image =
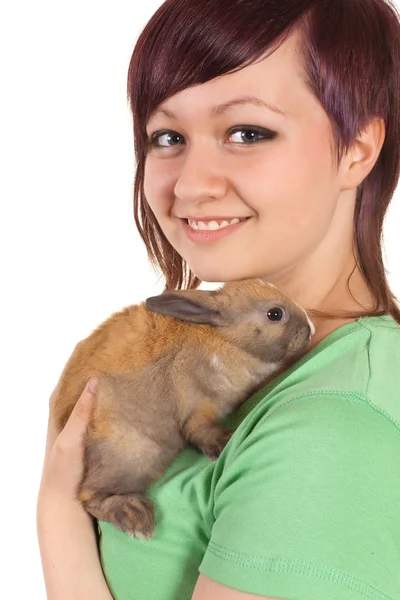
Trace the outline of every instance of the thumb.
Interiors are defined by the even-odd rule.
[[[85,434],[92,414],[95,398],[95,394],[89,386],[91,382],[89,381],[77,402],[66,424],[61,432],[56,439],[50,455],[48,457],[44,475],[42,479],[43,483],[43,489],[47,488],[56,492],[64,498],[72,497],[76,500],[76,493],[84,471],[84,445]]]
[[[59,436],[60,442],[68,440],[68,445],[75,446],[77,442],[81,441],[86,431],[92,412],[95,399],[95,394],[98,381],[96,378],[90,378],[84,390],[75,405],[67,422]]]

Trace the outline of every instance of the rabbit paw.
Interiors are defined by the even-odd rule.
[[[83,502],[87,511],[99,520],[111,522],[117,529],[126,533],[139,539],[150,539],[153,534],[155,526],[154,510],[153,505],[143,494],[135,493],[131,494],[111,495],[98,500],[93,496],[90,502]]]

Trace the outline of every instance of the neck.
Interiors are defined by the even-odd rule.
[[[357,316],[349,317],[344,316],[349,313],[356,315],[375,310],[375,301],[364,278],[354,260],[348,268],[342,270],[339,276],[332,277],[329,281],[322,272],[320,277],[314,275],[314,282],[318,282],[318,285],[313,285],[309,281],[300,286],[297,281],[295,286],[292,281],[285,283],[284,279],[272,282],[288,295],[308,312],[315,310],[321,312],[337,315],[334,319],[312,314],[310,316],[316,330],[308,350],[309,351],[322,341],[329,334],[340,327],[356,320]]]

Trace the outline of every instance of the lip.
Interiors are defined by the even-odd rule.
[[[247,219],[236,224],[230,225],[219,230],[212,231],[204,230],[195,230],[191,228],[188,224],[186,219],[181,219],[182,224],[185,232],[187,236],[190,240],[195,242],[210,243],[216,241],[220,239],[228,236],[236,231],[245,225],[251,218],[245,218]],[[218,220],[214,218],[209,220]]]

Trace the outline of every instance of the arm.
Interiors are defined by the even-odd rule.
[[[98,552],[96,535],[93,520],[83,509],[76,497],[76,492],[83,473],[83,439],[91,412],[94,399],[93,395],[87,387],[77,403],[63,431],[59,434],[51,418],[51,413],[57,391],[57,387],[50,398],[50,414],[44,464],[37,505],[37,528],[42,564],[48,600],[73,600],[92,598],[99,600],[113,600],[103,575]]]

